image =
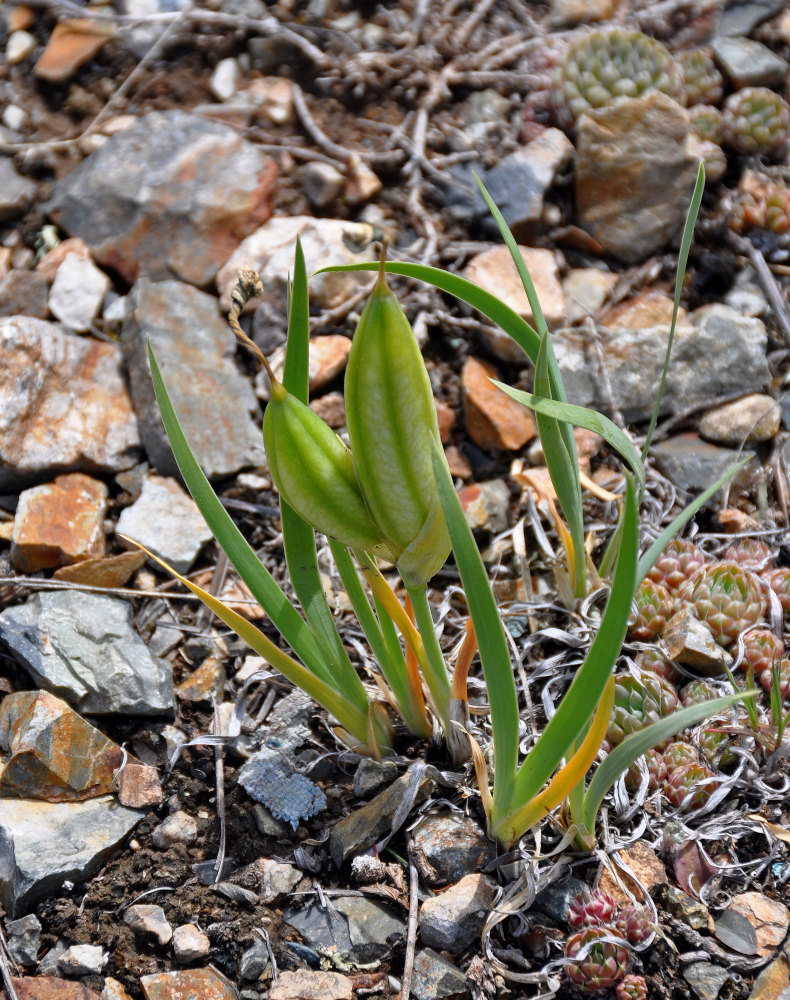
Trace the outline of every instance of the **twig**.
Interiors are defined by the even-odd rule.
[[[220,828],[218,852],[215,864],[215,884],[222,880],[226,849],[226,835],[227,831],[224,788],[224,745],[219,741],[214,747],[216,804]],[[213,735],[222,736],[222,727],[219,712],[219,707],[215,697],[212,697],[213,709],[212,729]]]
[[[220,549],[209,586],[208,591],[213,597],[219,597],[227,574],[229,560],[224,550]],[[199,630],[203,630],[207,627],[214,617],[212,612],[208,605],[202,604],[196,617],[196,624]]]
[[[495,0],[478,0],[478,3],[474,5],[472,11],[464,20],[454,33],[451,39],[451,45],[454,51],[464,51],[471,34],[474,30],[483,20],[494,5]]]
[[[412,850],[411,838],[409,838],[408,849],[409,871],[409,908],[404,966],[400,996],[400,1000],[409,1000],[415,954],[419,904],[418,893],[418,885],[419,877]]]
[[[175,585],[178,581],[169,581],[159,590],[141,590],[129,588],[118,588],[87,584],[83,584],[61,580],[45,580],[34,577],[16,576],[0,577],[0,586],[11,586],[35,590],[72,590],[85,592],[136,598],[155,597],[166,598],[174,600],[200,601],[199,597],[191,593],[173,593],[163,589]],[[257,605],[257,601],[248,599],[234,598],[233,604],[242,604]]]

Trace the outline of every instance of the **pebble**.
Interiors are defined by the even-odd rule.
[[[300,881],[302,877],[301,871],[292,865],[278,862],[273,859],[263,857],[244,868],[234,874],[234,882],[256,891],[261,903],[269,905],[278,901],[292,891]]]
[[[311,161],[304,168],[302,174],[302,182],[305,195],[312,205],[317,208],[325,208],[334,201],[342,194],[345,183],[345,177],[337,168],[330,164],[319,161]]]
[[[174,281],[154,282],[144,279],[137,282],[129,295],[121,336],[122,351],[128,368],[131,391],[148,460],[159,474],[171,476],[180,475],[159,414],[148,364],[149,337],[174,407],[182,422],[195,455],[209,479],[224,478],[247,466],[263,465],[265,458],[260,432],[261,415],[250,381],[239,372],[234,359],[235,342],[217,308],[216,298],[183,283]]]
[[[776,959],[763,969],[758,976],[748,1000],[787,1000],[790,993],[790,965],[787,958],[783,955],[779,955]]]
[[[104,556],[106,550],[104,523],[109,493],[105,484],[80,472],[56,477],[53,483],[33,487],[21,493],[15,515],[11,552],[12,565],[21,573],[29,573]]]
[[[163,794],[157,770],[150,765],[128,760],[121,770],[116,775],[116,786],[118,799],[121,804],[130,808],[152,808],[157,806],[162,802]]]
[[[671,323],[674,305],[672,298],[664,293],[655,289],[646,289],[635,296],[621,302],[604,312],[600,318],[601,324],[612,329],[642,329]],[[687,321],[687,311],[680,307],[678,313],[678,323]]]
[[[551,22],[554,27],[573,27],[579,24],[584,24],[608,20],[614,16],[618,4],[617,0],[551,0],[550,9]]]
[[[348,814],[333,827],[329,841],[329,852],[337,867],[341,867],[343,863],[351,857],[363,851],[391,831],[392,819],[408,791],[413,771],[413,767],[364,806]],[[435,782],[423,773],[413,804],[418,804],[430,795],[435,788]]]
[[[39,962],[36,971],[39,982],[41,977],[53,977],[57,976],[58,970],[58,962],[60,957],[66,950],[68,946],[65,940],[59,938],[52,947],[47,951]],[[55,979],[58,990],[57,996],[62,997],[68,995],[67,991],[59,992],[66,986],[77,986],[66,980]],[[80,996],[80,1000],[86,999]],[[91,995],[95,997],[96,993]]]
[[[249,981],[256,981],[265,973],[269,966],[269,955],[265,943],[257,935],[252,945],[243,952],[239,961],[239,973],[242,979]]]
[[[213,968],[201,968],[192,970],[183,970],[140,976],[140,985],[147,1000],[223,1000],[238,1000],[238,995],[231,982]]]
[[[494,902],[494,884],[485,876],[478,873],[466,876],[449,889],[425,901],[420,908],[419,924],[421,941],[426,945],[440,951],[446,951],[454,955],[458,954],[478,938]]]
[[[117,345],[64,333],[58,325],[33,318],[22,316],[0,319],[0,491],[18,489],[55,472],[83,470],[94,473],[115,472],[133,467],[137,459],[140,442],[136,419],[121,370],[121,352]]]
[[[209,87],[214,97],[221,102],[225,102],[233,96],[237,89],[240,73],[239,63],[233,58],[225,58],[218,62],[209,80]]]
[[[737,461],[745,456],[731,449],[723,448],[703,441],[694,433],[682,433],[652,446],[652,454],[658,469],[680,489],[692,492],[700,492],[706,489]],[[730,482],[737,487],[748,487],[752,477],[760,471],[760,462],[753,455],[751,461]]]
[[[353,206],[357,206],[369,200],[381,191],[383,185],[380,179],[374,172],[361,158],[354,154],[349,160],[346,166],[346,173],[343,193],[346,204]]]
[[[712,41],[712,53],[718,65],[735,89],[753,86],[761,86],[770,87],[783,85],[785,78],[790,70],[790,64],[760,42],[744,37],[718,37]]]
[[[781,420],[781,405],[770,396],[761,394],[751,394],[733,402],[708,410],[701,419],[699,428],[700,436],[713,443],[735,447],[764,442],[772,439],[779,431]]]
[[[4,109],[0,119],[7,128],[14,132],[21,133],[28,121],[28,116],[26,111],[18,105],[12,104],[7,104]]]
[[[596,317],[619,279],[617,274],[594,267],[572,269],[563,277],[561,285],[568,312],[568,322],[573,325],[589,316]]]
[[[758,954],[764,957],[769,955],[783,943],[790,927],[790,910],[782,903],[771,899],[762,893],[752,891],[739,894],[733,897],[728,908],[746,917],[754,928],[757,936]]]
[[[394,762],[386,760],[379,762],[364,756],[360,761],[354,776],[354,794],[358,797],[365,797],[379,790],[382,786],[390,784],[398,778],[398,767]]]
[[[28,799],[40,799],[52,802],[81,801],[110,793],[113,789],[113,777],[122,760],[122,751],[117,745],[80,717],[62,700],[47,692],[19,691],[6,696],[0,706],[0,745],[9,754],[0,775],[0,796]]]
[[[130,127],[114,135],[55,185],[47,210],[56,223],[70,235],[82,236],[99,263],[114,268],[130,285],[142,274],[156,280],[176,277],[200,287],[208,284],[242,239],[268,218],[277,165],[231,128],[179,110],[147,113]]]
[[[457,882],[466,875],[482,869],[496,857],[496,847],[473,818],[456,813],[450,813],[445,815],[429,815],[424,817],[413,832],[413,846],[420,873],[427,882],[433,886]]]
[[[18,269],[12,269],[0,279],[0,316],[24,316],[45,320],[49,317],[48,295],[48,282],[43,276],[33,271]]]
[[[135,904],[128,907],[124,913],[123,921],[135,931],[147,936],[156,938],[159,944],[163,946],[169,943],[173,937],[173,930],[161,906],[153,904]]]
[[[181,487],[176,480],[149,474],[144,483],[140,496],[133,504],[122,511],[116,527],[116,534],[139,542],[174,568],[178,573],[186,573],[191,567],[204,544],[213,537],[195,502]],[[135,547],[124,539],[120,538],[121,543],[130,549]]]
[[[303,908],[288,907],[283,913],[283,920],[298,932],[307,945],[320,953],[328,950],[342,960],[359,965],[375,962],[384,957],[405,938],[406,924],[390,906],[366,896],[342,896],[332,899],[330,908],[315,900]]]
[[[281,973],[271,987],[269,993],[269,1000],[353,1000],[354,994],[353,981],[340,973],[304,970],[286,971]]]
[[[64,259],[57,271],[49,296],[49,308],[53,315],[73,331],[80,333],[88,331],[99,313],[104,298],[110,287],[110,280],[104,272],[98,269],[91,260],[69,253]]]
[[[63,974],[75,976],[99,974],[107,960],[107,956],[100,945],[83,944],[70,946],[60,957],[58,961],[58,968]]]
[[[471,484],[462,488],[459,492],[459,498],[466,517],[467,523],[472,530],[485,530],[496,534],[506,530],[509,524],[509,510],[512,498],[509,487],[503,479],[496,479]]]
[[[112,977],[105,977],[104,984],[99,1000],[132,1000],[129,994],[120,982],[116,979]]]
[[[329,334],[309,338],[308,371],[309,389],[310,393],[322,389],[339,376],[345,369],[351,345],[351,338],[337,334]],[[276,377],[282,379],[285,357],[285,347],[279,347],[274,350],[268,358]],[[259,398],[269,400],[269,379],[262,368],[256,380],[256,390]]]
[[[652,92],[643,98],[623,100],[581,116],[577,123],[576,194],[579,223],[615,257],[627,264],[635,264],[662,248],[682,227],[698,171],[698,160],[689,142],[689,126],[686,111],[663,93]]]
[[[422,948],[415,954],[410,993],[417,1000],[460,1000],[469,996],[464,976],[458,968],[430,948]]]
[[[749,36],[754,28],[775,15],[786,10],[786,0],[745,0],[744,3],[727,7],[719,12],[717,17],[716,34],[720,36]]]
[[[664,887],[663,904],[669,913],[695,930],[702,930],[708,928],[709,912],[706,906],[677,887],[668,884]]]
[[[691,667],[697,672],[705,676],[715,676],[723,673],[725,668],[732,664],[732,656],[715,642],[708,628],[688,609],[681,609],[670,618],[661,634],[661,638],[667,649],[669,658]]]
[[[55,246],[48,250],[36,265],[36,272],[46,277],[49,282],[53,282],[61,265],[67,256],[74,255],[81,259],[90,260],[90,251],[83,239],[72,237],[61,241]]]
[[[683,970],[683,976],[692,988],[694,994],[701,1000],[716,1000],[724,984],[729,980],[730,976],[726,970],[709,961],[689,963]]]
[[[642,841],[637,841],[617,852],[617,856],[628,871],[634,874],[633,880],[622,868],[618,868],[618,878],[627,887],[638,902],[644,899],[644,890],[651,893],[653,888],[667,882],[667,874],[665,866],[654,850]],[[599,888],[613,897],[620,906],[628,905],[633,901],[613,878],[608,869],[603,868],[599,884]]]
[[[292,120],[294,112],[293,97],[293,82],[286,77],[266,76],[255,80],[242,92],[243,96],[251,101],[256,111],[256,115],[274,124],[281,125],[286,124]]]
[[[517,451],[538,435],[535,420],[529,409],[508,396],[492,383],[491,379],[501,380],[500,374],[493,365],[470,356],[464,363],[461,375],[461,384],[464,407],[466,431],[471,439],[483,449]]]
[[[210,655],[176,687],[175,692],[179,700],[193,703],[210,702],[214,699],[219,703],[223,698],[226,681],[223,655]]]
[[[182,810],[177,810],[155,827],[152,833],[152,841],[156,847],[165,850],[176,844],[190,846],[196,841],[198,833],[198,824],[196,819]]]
[[[171,715],[173,703],[171,666],[166,661],[153,658],[134,627],[131,604],[125,600],[88,592],[61,591],[33,593],[24,604],[13,606],[0,613],[0,646],[22,666],[38,686],[59,695],[79,712],[112,715],[152,716]]]
[[[724,304],[744,316],[761,317],[765,315],[769,307],[767,300],[757,278],[755,271],[750,267],[744,267],[738,273],[733,284],[723,299]]]
[[[294,244],[298,235],[301,241],[308,275],[328,264],[354,264],[375,261],[376,253],[371,243],[374,231],[372,226],[362,223],[353,223],[340,219],[317,219],[310,216],[273,217],[245,239],[220,270],[217,276],[217,287],[220,294],[220,306],[224,312],[230,307],[230,297],[241,267],[251,267],[259,273],[266,297],[280,304],[286,301],[288,275],[293,271]],[[333,272],[312,277],[309,285],[311,305],[318,308],[333,309],[360,291],[371,286],[372,275],[362,272]],[[359,254],[350,249],[345,241],[366,246]]]
[[[94,559],[90,558],[74,564],[61,567],[55,570],[53,578],[97,587],[116,588],[124,587],[136,571],[144,565],[146,558],[144,553],[139,551],[121,553],[117,555]]]
[[[9,954],[13,961],[24,967],[36,965],[40,941],[41,923],[34,914],[29,914],[16,920],[9,921],[6,925],[7,945]]]
[[[210,939],[193,922],[177,926],[172,933],[172,942],[174,955],[177,961],[186,963],[201,960],[209,954],[210,948]]]
[[[10,67],[23,61],[33,54],[38,45],[38,39],[28,31],[18,30],[11,33],[6,44],[5,58],[6,62]]]
[[[79,18],[68,18],[55,24],[50,34],[43,52],[33,67],[34,76],[51,83],[62,83],[70,79],[78,69],[93,58],[116,33],[116,29],[111,22],[86,21]]]

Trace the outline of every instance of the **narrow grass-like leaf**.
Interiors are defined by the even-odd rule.
[[[697,178],[686,218],[682,236],[676,275],[673,310],[665,358],[655,404],[642,452],[642,460],[646,460],[658,417],[661,401],[665,388],[679,309],[681,292],[696,221],[704,190],[705,178],[704,162],[700,161]]]
[[[658,537],[640,558],[637,569],[637,586],[645,577],[672,538],[687,524],[698,510],[725,484],[736,474],[754,457],[750,452],[745,458],[729,467],[713,484],[690,503],[684,509]]]
[[[438,444],[434,444],[434,468],[440,500],[452,542],[455,558],[469,605],[488,693],[494,742],[495,770],[491,819],[495,820],[498,814],[504,815],[511,808],[518,749],[518,701],[507,641],[486,570],[453,484],[444,454]]]
[[[515,801],[527,802],[537,794],[574,742],[579,739],[602,695],[621,649],[627,627],[635,585],[638,538],[637,510],[633,482],[627,477],[625,500],[622,517],[623,525],[622,540],[611,589],[597,634],[583,663],[541,736],[519,769],[515,786]]]
[[[494,379],[489,380],[514,400],[529,408],[546,415],[589,430],[601,436],[631,467],[637,483],[641,488],[645,481],[645,470],[640,454],[627,434],[607,417],[597,411],[565,402],[561,402],[511,387]]]
[[[712,716],[729,708],[751,692],[741,692],[684,708],[628,736],[606,756],[595,772],[585,795],[581,824],[589,833],[593,833],[596,816],[604,797],[619,776],[649,749],[663,742],[684,729],[697,724]]]
[[[311,671],[331,684],[331,678],[310,628],[260,561],[257,555],[241,533],[219,500],[194,456],[173,407],[153,351],[149,342],[149,358],[154,388],[162,419],[175,457],[185,483],[210,529],[251,592],[296,654]]]

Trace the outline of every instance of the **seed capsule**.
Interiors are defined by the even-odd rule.
[[[355,470],[363,496],[379,531],[399,549],[398,568],[407,585],[422,585],[443,565],[451,546],[438,498],[431,457],[431,439],[439,440],[438,424],[430,381],[413,331],[397,300],[387,284],[383,257],[379,276],[356,329],[348,360],[345,382],[346,416]]]

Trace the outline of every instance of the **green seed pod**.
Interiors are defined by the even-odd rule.
[[[438,498],[431,456],[431,440],[439,441],[438,423],[431,385],[418,344],[409,323],[386,280],[383,256],[381,271],[355,332],[348,360],[345,381],[346,417],[354,464],[362,493],[381,534],[392,542],[400,553],[396,564],[407,587],[423,585],[441,567],[450,551],[450,540]]]
[[[286,390],[280,382],[271,379],[271,395],[264,414],[263,434],[268,463],[272,478],[282,498],[312,527],[348,546],[360,548],[394,561],[396,553],[386,542],[368,510],[357,480],[350,451],[328,425],[311,409]]]

